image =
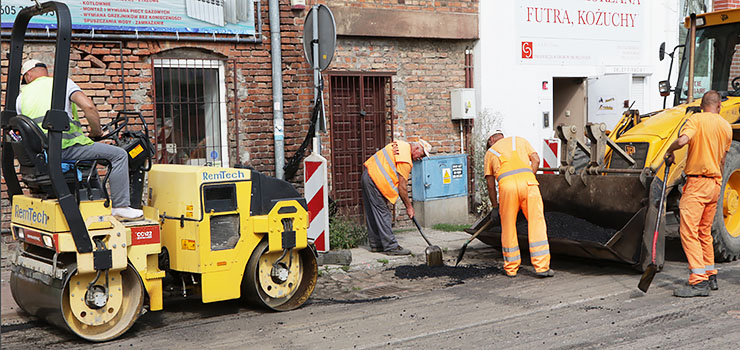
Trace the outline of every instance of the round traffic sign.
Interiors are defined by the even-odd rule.
[[[327,6],[320,4],[312,8],[308,13],[304,22],[303,41],[304,53],[308,62],[314,67],[313,43],[314,39],[314,11],[317,12],[317,22],[318,28],[317,33],[319,55],[318,56],[318,66],[321,71],[325,70],[329,65],[333,58],[336,46],[336,26],[333,14]]]

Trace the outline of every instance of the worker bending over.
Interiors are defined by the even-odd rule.
[[[82,109],[87,120],[90,138],[102,136],[102,132],[98,111],[90,98],[71,80],[67,79],[65,109],[69,118],[69,130],[63,132],[62,139],[62,151],[61,155],[63,160],[86,160],[107,159],[111,164],[110,183],[112,207],[112,215],[124,219],[134,219],[143,218],[142,210],[130,208],[130,197],[128,171],[128,154],[124,149],[115,146],[102,143],[96,143],[84,135],[77,112],[77,105]],[[46,133],[42,126],[42,122],[46,113],[51,108],[52,85],[53,79],[49,74],[46,65],[38,60],[32,59],[24,63],[21,70],[21,77],[26,84],[22,89],[16,100],[16,112],[29,117]]]
[[[537,181],[534,174],[539,166],[540,159],[528,141],[520,137],[504,137],[503,132],[497,129],[490,137],[488,142],[489,148],[485,156],[485,174],[489,196],[494,211],[498,208],[501,220],[502,230],[502,250],[504,261],[504,269],[507,276],[515,277],[521,263],[521,256],[517,237],[516,222],[518,213],[521,208],[528,221],[528,229],[529,249],[532,263],[537,277],[553,277],[555,272],[550,269],[550,254],[543,209],[543,204]],[[496,181],[498,181],[499,196],[497,201],[496,188]]]
[[[730,124],[719,115],[721,104],[720,95],[712,89],[703,95],[701,103],[702,112],[691,115],[679,131],[679,136],[669,147],[666,153],[666,164],[672,164],[676,160],[673,152],[689,144],[688,154],[684,171],[687,177],[679,205],[680,211],[680,238],[688,261],[690,272],[688,285],[675,290],[673,295],[680,297],[709,296],[709,290],[717,290],[718,286],[716,277],[717,271],[714,265],[714,249],[711,228],[714,220],[718,199],[721,192],[722,176],[726,154],[729,150],[732,140],[732,130]]]
[[[364,163],[363,172],[361,179],[362,186],[363,202],[368,233],[368,238],[371,251],[376,252],[383,252],[388,255],[409,255],[410,251],[401,247],[397,242],[391,228],[391,215],[387,201],[394,205],[399,197],[404,203],[409,218],[414,218],[414,210],[408,195],[407,183],[414,162],[430,154],[432,145],[421,139],[417,142],[393,141],[377,152]]]

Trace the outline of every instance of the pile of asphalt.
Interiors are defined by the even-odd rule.
[[[560,212],[546,212],[545,217],[547,228],[548,237],[568,239],[576,241],[587,241],[605,244],[617,231],[617,230],[596,225],[588,221]]]
[[[429,267],[425,264],[420,265],[403,265],[393,268],[396,278],[412,280],[423,278],[431,278],[446,277],[461,282],[468,279],[488,276],[489,275],[501,274],[502,270],[498,267],[489,266],[467,265],[459,265],[458,267],[448,266]]]
[[[597,225],[583,219],[567,214],[560,212],[551,211],[544,214],[547,227],[548,238],[556,238],[567,239],[577,241],[586,241],[604,244],[617,232],[617,230]],[[528,229],[528,225],[526,220],[520,212],[517,223],[517,231],[519,235],[527,235]],[[490,230],[494,232],[501,232],[500,222],[497,220],[494,225]]]

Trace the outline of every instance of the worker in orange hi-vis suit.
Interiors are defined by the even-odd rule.
[[[413,218],[415,213],[407,189],[408,179],[413,166],[412,162],[428,156],[431,152],[431,145],[425,141],[420,139],[415,142],[407,142],[399,140],[393,141],[377,152],[364,163],[361,181],[364,208],[370,247],[372,252],[382,252],[387,255],[407,255],[412,253],[399,245],[391,229],[391,213],[388,207],[388,202],[394,205],[400,197],[406,208],[409,218]]]
[[[554,277],[554,271],[550,269],[550,254],[543,209],[543,204],[537,181],[534,174],[539,166],[540,159],[528,141],[520,137],[504,137],[502,130],[496,130],[489,140],[489,148],[485,156],[485,174],[489,196],[494,210],[499,207],[502,229],[502,250],[504,261],[504,269],[507,276],[515,277],[521,263],[521,256],[517,237],[516,220],[520,208],[528,221],[528,228],[529,248],[532,264],[538,277]],[[496,181],[498,181],[499,197],[497,202],[496,187]]]
[[[680,237],[689,265],[690,272],[688,284],[675,290],[674,295],[680,297],[709,296],[709,290],[717,290],[718,286],[716,277],[717,271],[714,265],[714,250],[711,229],[720,193],[726,153],[729,149],[732,141],[732,130],[729,122],[719,115],[721,107],[721,96],[713,90],[703,94],[701,105],[703,113],[697,113],[690,116],[679,131],[679,136],[669,147],[666,153],[666,162],[671,165],[675,160],[674,151],[689,145],[688,154],[684,171],[687,176],[679,206],[680,212]]]

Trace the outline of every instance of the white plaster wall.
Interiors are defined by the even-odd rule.
[[[666,79],[668,68],[668,58],[662,62],[658,60],[658,46],[665,40],[667,50],[671,50],[678,42],[678,0],[643,0],[645,22],[641,40],[642,44],[639,67],[606,67],[598,65],[524,65],[519,62],[521,51],[516,14],[521,3],[532,0],[482,0],[480,4],[480,39],[474,48],[476,101],[479,116],[476,122],[476,138],[483,138],[496,128],[502,127],[506,135],[516,135],[524,137],[540,152],[544,138],[554,137],[552,121],[552,77],[592,77],[625,69],[646,77],[647,97],[645,101],[646,112],[662,108],[663,100],[657,91],[658,81]],[[550,127],[543,127],[542,112],[550,112]],[[548,81],[549,90],[543,91],[541,87],[543,81]],[[678,67],[674,67],[671,80],[674,84]],[[669,107],[673,97],[669,97],[668,102]]]

